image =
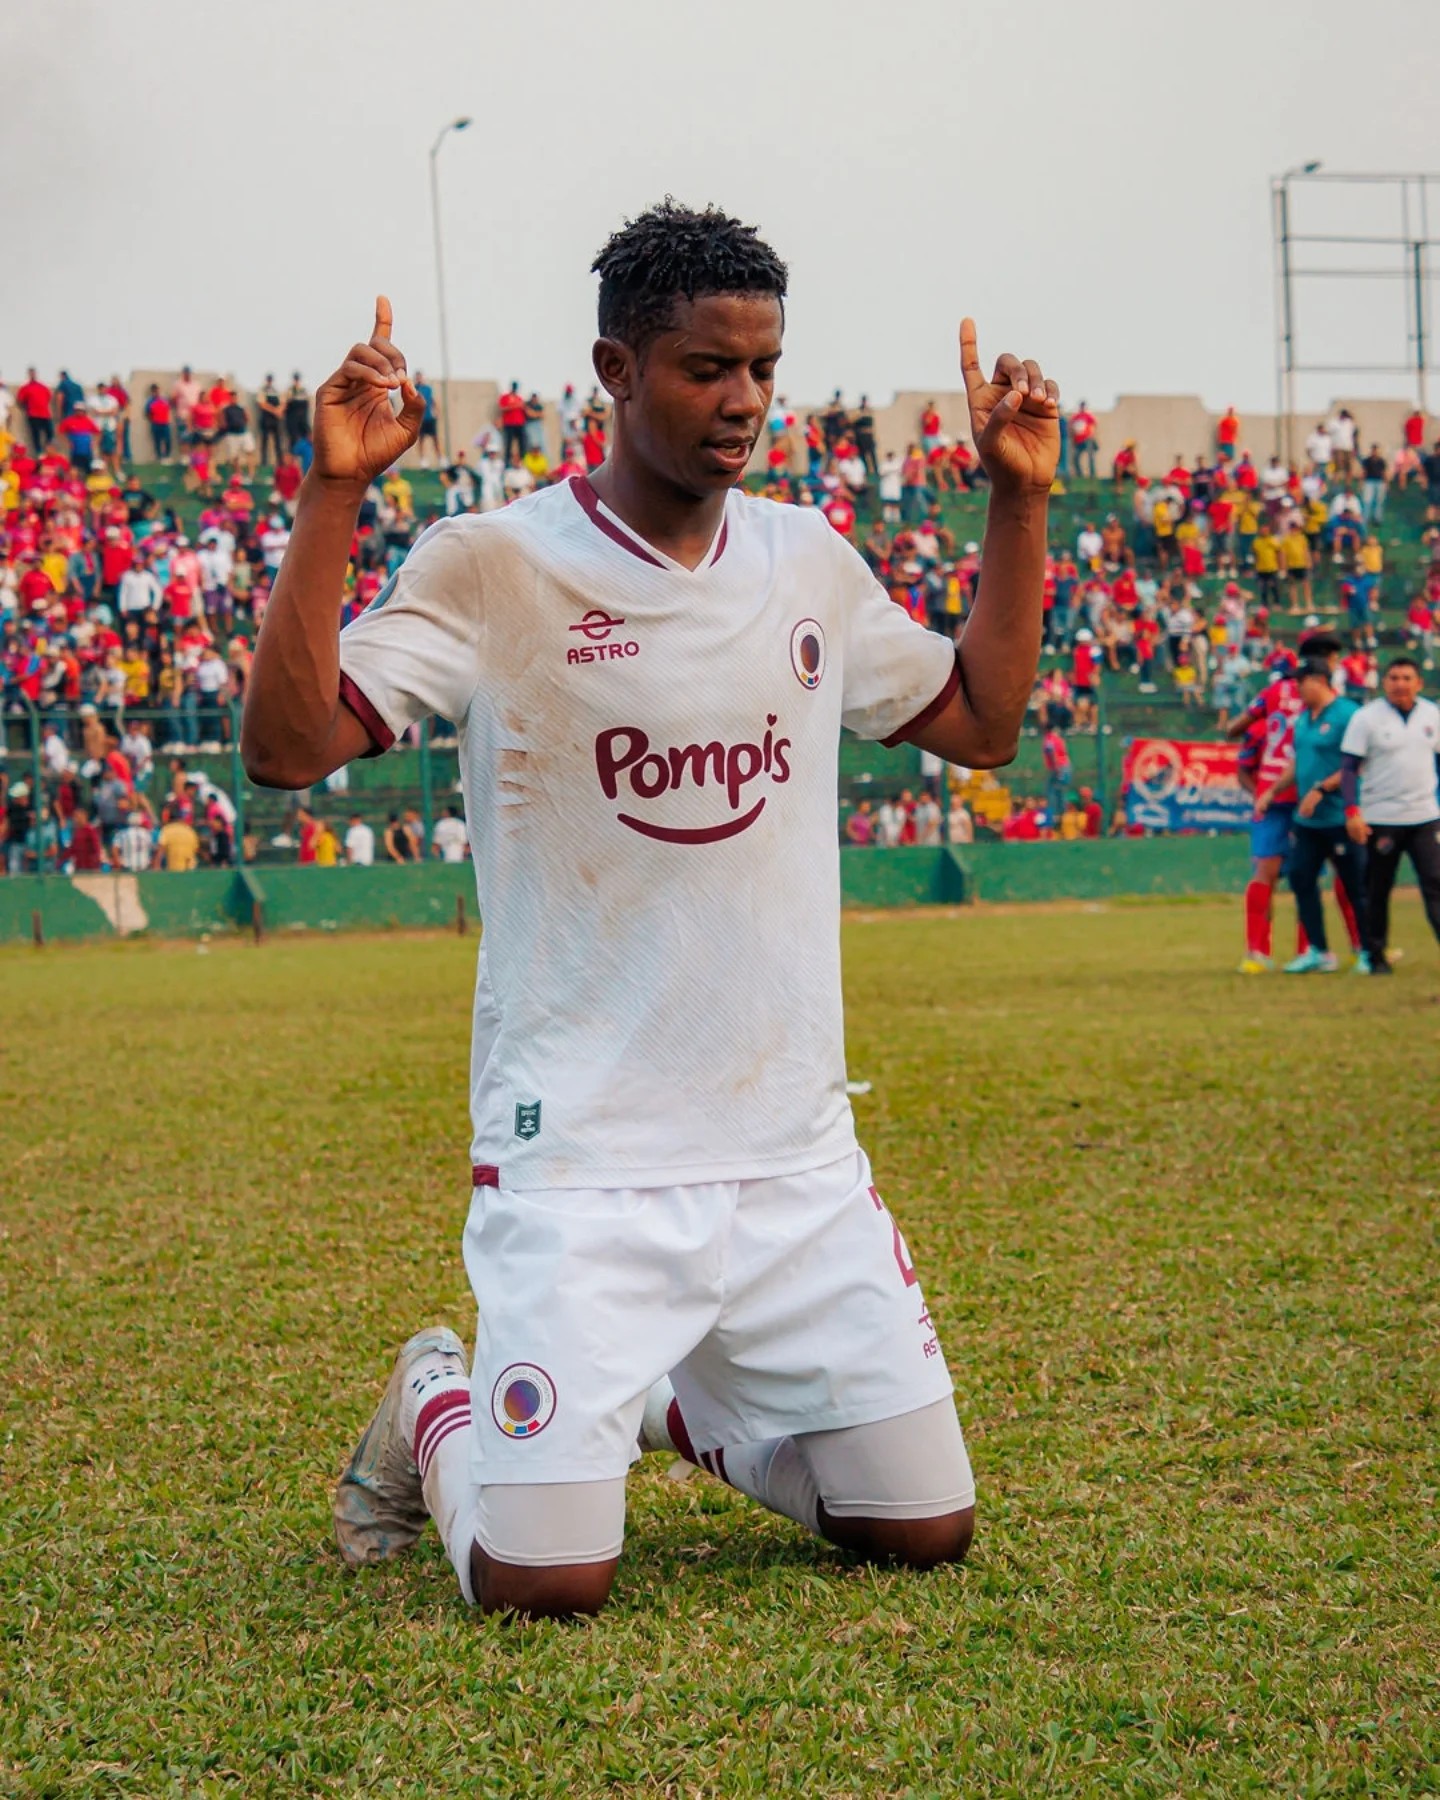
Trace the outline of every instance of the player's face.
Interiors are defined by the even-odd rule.
[[[627,448],[657,474],[698,499],[741,481],[772,400],[776,366],[781,353],[783,321],[780,302],[770,295],[707,296],[678,304],[676,323],[652,341],[640,360],[629,354],[623,395],[618,393]]]

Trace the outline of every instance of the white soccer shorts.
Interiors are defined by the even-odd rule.
[[[621,1479],[638,1455],[637,1437],[645,1396],[656,1380],[669,1374],[696,1453],[798,1434],[832,1431],[909,1414],[951,1395],[952,1381],[904,1239],[875,1189],[867,1157],[858,1150],[828,1165],[790,1176],[658,1188],[521,1191],[478,1185],[464,1235],[464,1258],[479,1310],[473,1370],[473,1475],[481,1486],[592,1482]]]

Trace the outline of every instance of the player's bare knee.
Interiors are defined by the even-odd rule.
[[[974,1506],[926,1518],[828,1518],[823,1522],[827,1537],[869,1559],[895,1562],[919,1571],[964,1560],[974,1536],[975,1511]]]
[[[487,1556],[478,1544],[472,1547],[471,1568],[473,1590],[481,1613],[512,1615],[519,1619],[570,1618],[594,1615],[603,1609],[612,1588],[616,1560],[539,1568],[501,1563]]]
[[[884,1553],[908,1567],[923,1570],[963,1560],[969,1550],[974,1530],[974,1507],[929,1518],[885,1521]]]

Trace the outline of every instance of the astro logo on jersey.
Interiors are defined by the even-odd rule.
[[[595,762],[600,785],[607,799],[618,799],[622,776],[635,798],[648,802],[691,785],[698,789],[715,788],[717,805],[723,796],[732,816],[703,826],[683,827],[666,825],[623,811],[617,814],[618,821],[641,835],[669,843],[705,844],[733,837],[753,824],[766,805],[764,792],[742,812],[748,785],[765,776],[778,785],[791,779],[787,754],[792,740],[776,735],[777,715],[768,713],[761,741],[727,745],[717,741],[655,750],[645,730],[635,726],[621,726],[599,733],[595,741]]]
[[[492,1389],[491,1408],[493,1421],[499,1430],[512,1439],[530,1438],[538,1435],[553,1418],[556,1408],[556,1391],[554,1383],[543,1369],[527,1363],[516,1363],[503,1370]]]
[[[515,1135],[523,1140],[533,1139],[540,1134],[542,1103],[537,1101],[532,1103],[517,1103],[515,1110]]]
[[[793,671],[803,687],[811,691],[819,686],[825,670],[826,647],[823,629],[815,619],[806,618],[798,622],[793,629],[790,640],[790,655]]]
[[[579,621],[570,625],[567,630],[585,637],[586,643],[571,646],[567,652],[567,664],[577,664],[619,660],[638,655],[640,647],[634,640],[610,641],[610,633],[625,624],[624,618],[610,616],[602,609],[591,609]]]

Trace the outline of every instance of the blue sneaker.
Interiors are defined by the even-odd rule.
[[[1304,974],[1314,972],[1335,972],[1338,968],[1338,958],[1331,952],[1321,951],[1312,946],[1285,965],[1285,974]]]
[[[1350,973],[1361,975],[1370,975],[1372,971],[1370,958],[1367,952],[1362,949],[1356,953]]]

